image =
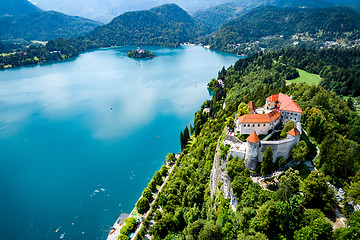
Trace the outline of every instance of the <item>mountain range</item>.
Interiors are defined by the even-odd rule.
[[[96,27],[102,24],[92,20],[79,17],[65,15],[65,14],[53,11],[36,11],[31,13],[23,15],[11,16],[0,18],[0,40],[7,40],[23,39],[27,41],[35,40],[46,41],[62,37],[64,38],[68,38],[85,35]]]
[[[315,44],[319,41],[334,41],[342,38],[350,40],[355,40],[360,38],[359,32],[360,28],[360,14],[350,8],[342,7],[320,8],[281,8],[269,6],[264,6],[256,8],[245,14],[223,25],[220,30],[208,37],[206,44],[210,44],[212,48],[219,50],[232,51],[238,52],[245,43],[254,42],[264,49],[273,48],[280,48],[290,44],[296,44],[301,43],[292,41],[292,36],[297,34],[301,36],[295,38],[303,38],[303,44]]]
[[[213,32],[220,29],[221,26],[231,20],[241,16],[247,13],[253,9],[262,6],[270,6],[290,8],[324,8],[336,6],[346,6],[354,9],[360,11],[360,1],[352,0],[346,0],[342,1],[338,0],[236,0],[231,2],[214,6],[210,8],[203,10],[198,11],[193,15],[196,20],[200,23],[207,27],[207,33]]]

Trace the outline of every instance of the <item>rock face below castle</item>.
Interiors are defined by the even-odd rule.
[[[265,151],[268,146],[273,150],[273,162],[275,163],[280,157],[289,158],[291,155],[291,151],[295,145],[299,142],[301,131],[301,122],[302,110],[291,97],[281,93],[271,96],[266,99],[266,104],[260,108],[253,107],[250,114],[248,114],[238,117],[235,122],[235,133],[242,134],[250,134],[246,141],[247,142],[242,142],[230,133],[225,136],[224,143],[230,145],[230,153],[232,157],[236,156],[244,160],[246,167],[251,170],[254,170],[259,162],[261,162]],[[270,136],[275,128],[282,123],[284,124],[291,120],[295,122],[295,127],[288,132],[286,138],[278,141],[261,141],[258,134],[266,135],[270,133]],[[250,101],[249,105],[254,105]],[[263,138],[267,139],[268,137]]]

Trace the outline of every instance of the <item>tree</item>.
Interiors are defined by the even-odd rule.
[[[305,141],[302,140],[298,142],[292,150],[292,157],[297,161],[299,161],[304,162],[306,159],[307,153],[308,155],[309,150],[305,142]]]
[[[190,133],[188,128],[187,125],[183,132],[181,132],[180,136],[181,150],[184,150],[190,137]]]
[[[358,168],[360,161],[360,155],[358,154],[360,150],[359,144],[349,140],[342,136],[336,133],[329,133],[323,141],[320,146],[320,162],[321,168],[326,175],[330,176],[332,181],[334,185],[338,185],[342,186],[347,179],[351,176],[355,175],[355,172]]]
[[[287,160],[283,157],[281,157],[278,161],[278,165],[280,168],[285,166],[287,162]]]
[[[175,155],[174,153],[168,153],[166,157],[166,162],[170,164],[171,165],[173,165],[174,164],[176,160]]]
[[[128,235],[121,234],[117,237],[117,240],[127,240],[130,239],[126,236]]]
[[[155,175],[153,176],[154,182],[155,180],[156,185],[160,185],[164,182],[163,181],[162,177],[159,171],[156,171]]]
[[[334,191],[327,186],[326,181],[325,175],[316,171],[312,171],[308,176],[303,183],[303,194],[305,199],[305,203],[312,208],[318,208],[327,211],[331,211],[336,205],[336,201]]]
[[[360,211],[358,211],[351,213],[350,216],[346,222],[347,227],[345,228],[341,228],[336,230],[333,236],[334,239],[337,240],[358,240],[360,236]]]
[[[160,170],[160,174],[164,177],[166,177],[168,174],[168,167],[164,165],[163,165]]]
[[[290,168],[279,178],[280,187],[276,193],[277,198],[282,201],[288,200],[290,198],[299,191],[299,187],[301,179],[299,175],[299,171]]]
[[[287,132],[288,132],[295,127],[295,122],[291,120],[289,121],[285,124],[283,129],[280,135],[280,137],[285,138],[287,137]]]
[[[146,188],[145,188],[142,194],[142,196],[146,198],[147,199],[151,200],[152,198],[152,192],[150,188],[148,187]]]
[[[263,106],[264,105],[264,101],[263,101],[260,99],[258,99],[255,104],[257,106],[255,107],[259,107],[258,108]]]
[[[238,108],[238,112],[239,116],[240,116],[250,113],[250,109],[248,105],[245,103],[243,102],[239,104]]]
[[[295,231],[294,238],[296,240],[314,240],[331,239],[332,233],[332,227],[330,223],[326,222],[325,218],[320,217],[316,219],[308,226],[306,226],[301,229],[297,231]]]
[[[326,218],[325,217],[324,213],[320,212],[322,211],[318,209],[306,209],[303,215],[302,222],[303,225],[306,226],[310,225],[314,220],[320,217],[322,218]]]
[[[139,213],[142,214],[146,212],[150,207],[149,200],[147,198],[143,197],[141,198],[140,198],[136,204],[136,208]]]
[[[221,225],[219,224],[215,224],[208,222],[200,232],[199,236],[199,240],[206,240],[221,239],[222,236],[221,231]]]
[[[153,193],[156,189],[156,183],[153,179],[149,182],[148,187]]]
[[[272,150],[270,146],[268,146],[265,151],[263,157],[261,165],[261,173],[262,175],[266,175],[271,174],[273,167],[273,154]]]
[[[360,202],[360,170],[359,170],[354,177],[350,177],[349,180],[351,181],[349,185],[348,183],[345,188],[344,188],[347,195],[355,204],[359,204]]]
[[[136,219],[133,217],[129,217],[124,220],[125,224],[122,228],[121,227],[120,233],[126,236],[128,236],[128,235],[134,228],[136,223]]]

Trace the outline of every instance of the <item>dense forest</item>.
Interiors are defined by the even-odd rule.
[[[70,16],[54,11],[43,11],[41,12],[35,12],[30,14],[17,16],[11,16],[0,18],[0,40],[6,40],[23,39],[27,41],[35,40],[44,41],[53,40],[61,37],[64,38],[69,38],[78,36],[82,36],[88,33],[96,27],[102,24],[92,20],[74,16]]]
[[[359,29],[360,31],[360,24],[359,20],[360,14],[348,8],[342,7],[336,7],[320,9],[307,9],[281,8],[267,6],[254,9],[248,13],[236,19],[225,24],[219,31],[205,39],[204,43],[211,46],[211,48],[218,50],[228,51],[240,54],[247,53],[252,53],[260,50],[279,49],[283,47],[296,44],[302,46],[318,47],[324,46],[324,42],[337,39],[345,39],[346,42],[355,40],[360,38]],[[251,47],[247,43],[252,43]]]
[[[201,10],[197,11],[193,16],[199,23],[204,24],[207,28],[207,32],[213,32],[220,29],[222,25],[230,21],[247,13],[253,9],[260,6],[270,6],[292,8],[324,8],[333,6],[336,4],[329,2],[325,1],[313,0],[304,0],[300,1],[294,0],[235,0],[230,2],[208,8],[209,9]],[[350,5],[355,5],[352,3],[342,3],[347,6]]]
[[[166,4],[149,10],[132,12],[128,12],[113,19],[109,24],[97,28],[86,36],[85,38],[97,46],[102,47],[129,45],[149,45],[172,46],[172,47],[179,46],[180,43],[187,42],[194,39],[196,35],[197,26],[192,17],[185,11],[176,5],[174,4]]]
[[[235,65],[227,69],[223,68],[219,73],[218,78],[223,80],[224,86],[219,85],[216,80],[208,84],[215,93],[212,100],[206,101],[196,114],[193,125],[181,132],[181,145],[183,150],[169,179],[151,209],[150,218],[144,220],[145,226],[149,226],[149,220],[153,217],[155,223],[149,230],[154,239],[270,239],[294,239],[298,240],[313,239],[354,239],[360,239],[360,212],[351,212],[345,207],[341,209],[347,218],[346,227],[333,230],[329,220],[334,217],[333,209],[338,205],[334,191],[328,183],[345,188],[348,196],[342,205],[347,206],[347,201],[360,202],[360,157],[358,153],[360,149],[360,116],[354,111],[352,102],[343,100],[337,95],[319,86],[303,84],[285,85],[286,78],[295,71],[294,67],[280,62],[281,54],[276,52],[260,53],[238,61]],[[260,105],[265,103],[265,97],[280,92],[290,94],[303,110],[303,127],[311,141],[307,141],[301,151],[307,147],[314,148],[315,143],[320,149],[320,154],[315,159],[315,164],[319,171],[306,171],[300,167],[290,168],[278,177],[279,185],[271,190],[264,190],[250,179],[250,171],[246,169],[241,159],[228,157],[228,150],[221,142],[225,127],[232,127],[235,115],[243,105],[251,100]],[[221,190],[213,196],[210,176],[213,163],[217,156],[226,164],[226,169],[231,181],[231,186],[237,198],[237,208],[233,212],[232,205]],[[143,227],[135,239],[142,239],[147,227]],[[156,184],[155,177],[149,184],[150,193]],[[210,116],[202,112],[205,107],[211,108]],[[304,157],[309,160],[310,155],[306,153]],[[169,153],[168,160],[174,158]],[[294,155],[300,153],[293,151]]]

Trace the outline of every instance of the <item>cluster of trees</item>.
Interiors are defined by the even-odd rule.
[[[120,234],[117,239],[118,240],[127,240],[129,239],[128,236],[130,233],[131,232],[132,232],[136,225],[136,219],[133,217],[129,217],[124,220],[125,223],[120,230]]]
[[[152,58],[156,57],[153,53],[147,50],[140,51],[136,50],[131,50],[127,55],[128,57],[137,58]]]
[[[165,165],[163,165],[160,170],[161,171],[156,171],[152,179],[144,190],[141,197],[136,204],[136,208],[138,212],[142,214],[148,211],[150,207],[150,204],[153,199],[153,193],[157,192],[157,186],[161,186],[163,183],[164,179],[168,174],[168,167]],[[175,162],[175,158],[173,154],[168,154],[167,158],[166,158],[169,163],[171,163]]]

